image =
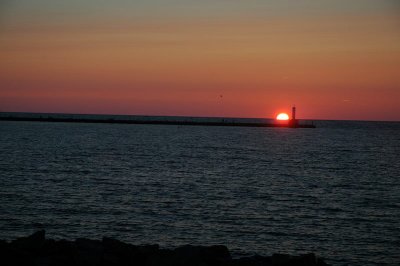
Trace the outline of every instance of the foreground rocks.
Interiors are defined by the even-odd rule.
[[[322,259],[318,258],[312,253],[298,256],[294,256],[279,254],[275,254],[271,256],[255,256],[236,259],[232,259],[227,247],[218,245],[214,246],[192,246],[188,245],[179,247],[173,250],[164,249],[160,249],[158,245],[137,246],[129,244],[110,238],[103,237],[102,241],[79,238],[74,241],[45,239],[45,230],[37,232],[30,236],[22,238],[9,242],[0,240],[0,265],[41,265],[45,266],[56,265],[83,265],[92,266],[97,265],[101,266],[109,265],[113,266],[122,265],[171,266],[262,266],[322,266],[327,265]]]

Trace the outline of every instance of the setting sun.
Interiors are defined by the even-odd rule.
[[[284,113],[281,113],[277,115],[276,119],[279,120],[289,120],[289,118],[288,114]]]

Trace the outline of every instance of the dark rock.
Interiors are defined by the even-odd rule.
[[[317,266],[330,266],[321,258],[317,257]]]
[[[73,265],[77,265],[76,258],[78,250],[75,243],[70,241],[65,240],[61,240],[57,241],[50,239],[46,239],[46,240],[39,254],[35,258],[35,265],[57,265],[62,266]]]
[[[306,254],[298,256],[293,257],[292,261],[292,265],[306,266],[310,265],[311,266],[316,266],[317,264],[317,259],[315,255],[316,254],[310,253],[308,254]]]
[[[41,230],[27,237],[22,237],[10,242],[11,243],[3,242],[0,246],[0,264],[5,266],[20,265],[32,265],[34,262],[36,257],[40,255],[42,249],[45,242],[45,231]]]
[[[138,246],[138,250],[143,253],[150,254],[154,254],[152,253],[158,252],[159,248],[159,245],[158,244],[154,244],[152,245],[148,245]]]
[[[230,260],[231,258],[229,251],[225,246],[220,245],[210,246],[211,247],[198,246],[184,245],[186,246],[179,247],[174,250],[175,251],[174,258],[174,262],[178,265],[221,265],[225,261]]]
[[[86,265],[90,266],[99,265],[101,261],[103,253],[103,246],[101,241],[95,240],[91,240],[82,238],[78,238],[75,242],[76,248],[76,252],[74,252],[74,259],[77,265]]]
[[[136,252],[137,248],[135,246],[128,244],[125,243],[115,239],[104,237],[103,238],[102,242],[104,250],[104,255],[103,259],[108,263],[112,265],[119,264],[123,262],[123,261],[127,262],[131,260],[132,254]]]
[[[137,248],[136,246],[122,242],[113,238],[103,237],[102,241],[103,247],[107,253],[108,252],[120,254],[126,254],[136,250]]]
[[[317,258],[314,253],[308,253],[310,254],[306,254],[298,256],[292,256],[284,254],[273,254],[271,259],[272,263],[272,265],[281,266],[321,266],[326,265],[324,261],[322,260]]]
[[[144,251],[140,249],[140,247],[125,243],[111,238],[103,237],[102,244],[103,242],[104,251],[102,265],[144,265],[148,262],[148,257]]]
[[[234,259],[230,265],[235,266],[263,266],[272,265],[271,258],[272,257],[267,257],[256,255],[255,256],[239,258],[240,259]]]
[[[147,261],[147,265],[152,266],[162,266],[160,265],[167,266],[175,266],[174,261],[174,256],[175,252],[173,250],[159,249],[158,251],[153,253],[152,255],[148,254]]]
[[[273,254],[271,258],[272,265],[283,266],[290,265],[290,264],[292,257],[290,255],[284,254]]]
[[[23,249],[31,251],[37,250],[41,248],[45,242],[45,230],[40,230],[27,237],[25,237],[19,238],[11,242],[11,246],[18,249]]]
[[[321,259],[316,257],[313,253],[297,256],[293,256],[281,254],[275,254],[271,256],[256,256],[232,259],[227,247],[218,245],[214,246],[194,246],[188,245],[179,247],[173,250],[162,249],[157,245],[151,245],[137,246],[129,244],[110,238],[103,237],[102,241],[80,238],[74,241],[60,240],[46,240],[44,229],[30,236],[17,239],[9,243],[5,241],[0,240],[0,265],[5,266],[29,265],[36,266],[69,266],[73,265],[92,266],[118,266],[122,265],[165,266],[277,266],[326,266],[327,264]]]

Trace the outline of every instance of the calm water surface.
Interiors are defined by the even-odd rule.
[[[98,238],[109,236],[135,244],[158,243],[165,248],[186,244],[225,244],[237,255],[259,254],[268,255],[278,252],[296,254],[313,251],[335,265],[396,265],[400,263],[400,123],[318,121],[316,129],[250,128],[187,126],[85,124],[25,122],[0,122],[0,239],[13,239],[42,228],[46,229],[48,237],[74,239],[78,237]]]

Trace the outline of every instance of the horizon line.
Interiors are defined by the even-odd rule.
[[[19,112],[11,111],[0,111],[0,114],[6,114],[4,113],[13,114],[41,114],[52,115],[50,114],[59,115],[83,115],[112,116],[131,116],[154,117],[176,117],[185,118],[183,117],[190,118],[216,118],[239,119],[261,119],[276,120],[276,118],[266,117],[243,117],[221,116],[204,116],[182,115],[158,115],[160,114],[155,115],[135,114],[121,114],[99,113],[80,113],[58,112],[31,112],[17,111]],[[298,120],[321,121],[347,121],[352,122],[350,121],[359,122],[400,122],[400,120],[378,120],[346,119],[329,119],[299,118],[295,118]]]

